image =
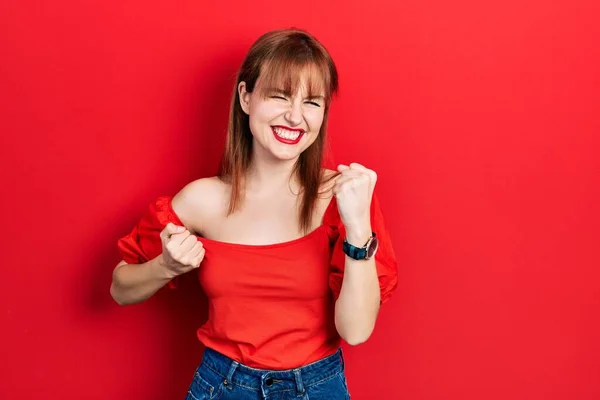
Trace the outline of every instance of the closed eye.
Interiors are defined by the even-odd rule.
[[[320,107],[322,106],[318,103],[313,101],[308,101],[305,103],[316,106],[316,107]]]

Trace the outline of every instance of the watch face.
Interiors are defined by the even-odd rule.
[[[369,259],[372,258],[375,254],[377,250],[378,246],[378,241],[377,237],[373,237],[367,249],[367,256]]]

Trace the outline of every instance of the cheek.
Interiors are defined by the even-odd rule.
[[[257,120],[264,122],[269,122],[278,116],[285,112],[285,108],[275,102],[261,101],[255,104],[251,109],[250,116]]]
[[[306,120],[309,126],[311,132],[318,133],[323,122],[324,117],[324,113],[321,111],[315,110],[311,112],[310,112],[305,115]]]
[[[249,121],[250,129],[253,135],[259,134],[261,132],[266,130],[268,125],[273,119],[275,115],[273,107],[260,102],[251,106],[249,112]]]

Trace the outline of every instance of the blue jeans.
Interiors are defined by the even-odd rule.
[[[252,368],[239,363],[212,349],[206,348],[204,352],[202,361],[194,374],[194,378],[189,388],[186,400],[283,400],[287,399],[304,400],[346,400],[350,399],[344,372],[344,360],[341,347],[336,353],[315,362],[298,368],[285,370],[269,370]]]

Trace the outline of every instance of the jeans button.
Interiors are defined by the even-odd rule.
[[[268,378],[265,382],[267,386],[271,386],[273,384],[273,380],[272,378]]]

